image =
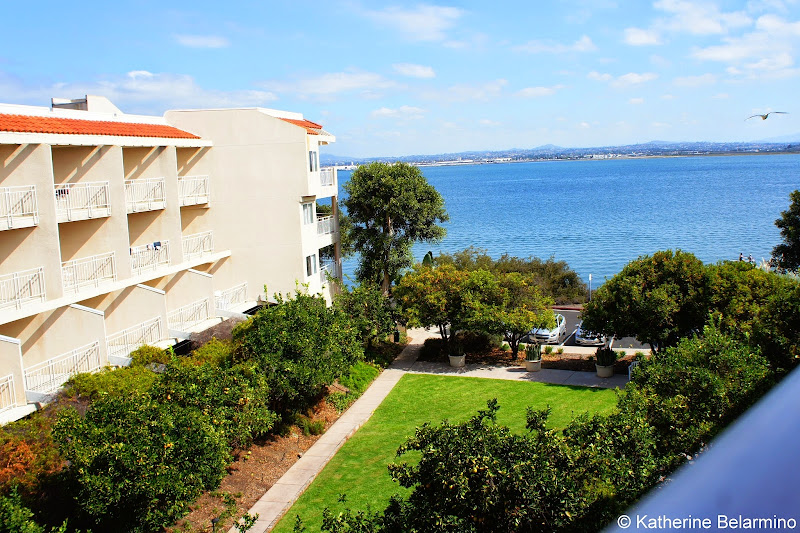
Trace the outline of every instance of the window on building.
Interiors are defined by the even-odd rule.
[[[317,262],[316,253],[306,257],[306,264],[307,278],[317,273]]]
[[[319,166],[318,151],[309,151],[309,164],[310,164],[309,168],[311,172],[319,171]]]
[[[303,213],[303,223],[307,225],[315,223],[314,203],[302,203]]]

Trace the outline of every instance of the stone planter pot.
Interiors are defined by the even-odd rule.
[[[541,360],[533,361],[526,360],[525,359],[524,364],[526,371],[531,372],[536,372],[541,370]]]
[[[461,355],[457,356],[449,355],[449,362],[451,367],[460,368],[465,366],[465,356]]]
[[[604,378],[608,378],[613,376],[614,372],[614,365],[606,366],[601,366],[596,363],[596,372],[598,377]]]

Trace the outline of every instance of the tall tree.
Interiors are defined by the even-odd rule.
[[[384,293],[388,293],[391,284],[401,270],[413,264],[412,246],[414,242],[436,242],[442,239],[447,231],[437,224],[449,220],[441,195],[430,185],[417,167],[404,163],[389,164],[376,162],[358,167],[343,188],[348,196],[343,203],[347,210],[349,235],[347,240],[360,255],[356,276],[359,280],[380,283]]]
[[[781,217],[775,221],[775,225],[780,229],[783,242],[774,247],[773,251],[773,255],[777,258],[779,267],[792,270],[796,270],[800,268],[800,190],[794,190],[790,195],[790,204],[789,209],[781,213]]]

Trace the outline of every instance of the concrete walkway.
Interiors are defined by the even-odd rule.
[[[527,381],[600,388],[624,388],[628,376],[618,375],[605,379],[598,378],[594,373],[563,370],[545,369],[538,372],[526,372],[522,367],[497,367],[482,365],[470,365],[457,369],[437,363],[418,362],[417,358],[425,339],[439,335],[424,329],[416,329],[407,332],[412,340],[390,366],[384,370],[365,392],[302,456],[253,506],[248,512],[252,515],[260,515],[249,533],[264,533],[272,529],[340,448],[370,417],[405,373],[431,374]],[[234,526],[228,533],[238,533]]]

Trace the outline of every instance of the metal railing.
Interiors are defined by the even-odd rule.
[[[161,209],[165,208],[166,203],[165,182],[165,178],[149,178],[145,179],[127,180],[125,182],[127,213],[147,211]]]
[[[13,374],[10,374],[0,379],[0,412],[3,412],[16,406],[16,393]]]
[[[0,230],[8,229],[12,229],[16,227],[27,227],[38,224],[38,208],[35,185],[23,186],[0,187]]]
[[[100,368],[100,344],[98,340],[32,366],[24,370],[25,382],[25,389],[39,393],[48,394],[58,390],[71,376],[83,372],[90,372]]]
[[[207,231],[182,237],[182,241],[183,259],[185,260],[213,253],[213,231]]]
[[[324,168],[319,171],[320,179],[320,186],[331,186],[335,185],[336,170],[333,168],[327,167],[329,168]]]
[[[222,291],[215,295],[215,308],[217,309],[226,310],[235,305],[246,302],[247,282],[243,282],[243,283]]]
[[[209,176],[204,176],[186,176],[178,177],[180,206],[204,204],[209,202]]]
[[[77,183],[54,185],[54,192],[56,200],[56,210],[58,222],[64,222],[110,216],[111,212],[110,204],[109,181],[103,182]]]
[[[210,318],[209,307],[209,297],[186,305],[172,312],[168,313],[168,325],[170,329],[185,331],[193,326],[202,322]]]
[[[157,241],[155,242],[130,248],[131,266],[134,275],[150,270],[155,270],[159,268],[170,264],[170,252],[169,241]]]
[[[109,253],[99,254],[79,259],[67,261],[62,263],[62,279],[65,293],[75,293],[85,287],[91,286],[96,287],[105,282],[114,281],[117,279],[116,273],[115,252],[107,252]]]
[[[317,218],[317,234],[320,235],[333,234],[335,231],[335,221],[333,216],[323,216]]]
[[[163,326],[161,317],[156,317],[106,337],[107,348],[109,357],[126,357],[133,351],[145,344],[154,344],[164,339]]]
[[[338,278],[338,271],[336,263],[322,263],[320,267],[320,278],[323,283],[327,282],[328,275],[334,278]]]
[[[26,303],[32,301],[44,301],[46,297],[43,267],[31,269],[0,276],[0,309],[14,308],[19,309]]]

